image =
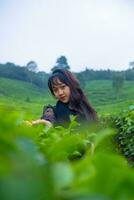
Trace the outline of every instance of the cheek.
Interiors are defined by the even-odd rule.
[[[57,92],[55,91],[53,91],[53,95],[56,96]]]
[[[67,92],[68,94],[69,99],[71,95],[71,91],[69,87]]]
[[[57,98],[58,98],[58,93],[56,92],[54,92],[54,97]]]

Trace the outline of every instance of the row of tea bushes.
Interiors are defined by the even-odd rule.
[[[117,129],[116,141],[119,148],[119,149],[122,153],[128,160],[133,167],[134,165],[134,105],[130,105],[132,106],[129,106],[128,110],[126,110],[122,111],[119,115],[113,118],[114,125]]]
[[[134,170],[128,164],[126,160],[115,151],[113,151],[113,138],[116,134],[116,130],[109,128],[105,129],[100,126],[90,126],[89,128],[85,127],[80,128],[73,117],[70,126],[66,129],[62,127],[49,128],[41,126],[29,127],[24,124],[19,114],[14,113],[10,114],[6,109],[1,110],[0,121],[1,124],[0,129],[0,199],[3,200],[78,200],[107,200],[132,200],[134,196],[133,186],[134,188]]]

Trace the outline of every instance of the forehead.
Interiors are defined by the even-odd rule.
[[[53,88],[58,87],[64,84],[65,84],[65,83],[61,81],[58,77],[54,77],[52,81],[52,83],[51,83]]]

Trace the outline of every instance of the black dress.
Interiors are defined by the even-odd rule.
[[[76,111],[69,108],[69,104],[68,103],[64,103],[60,101],[58,101],[54,109],[55,111],[56,120],[55,123],[56,126],[59,125],[66,127],[69,125],[70,121],[70,115],[78,116],[76,118],[77,122],[79,122],[79,123],[85,120],[86,120],[85,116],[82,114]]]

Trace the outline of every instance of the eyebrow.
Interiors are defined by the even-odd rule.
[[[67,85],[64,83],[60,83],[52,86],[53,88],[57,88],[59,86]]]

